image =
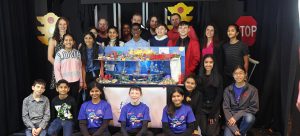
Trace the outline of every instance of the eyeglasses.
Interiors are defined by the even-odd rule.
[[[234,72],[233,75],[244,75],[246,73],[242,72]]]

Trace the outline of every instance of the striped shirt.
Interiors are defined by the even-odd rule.
[[[232,44],[228,43],[224,44],[223,48],[224,52],[224,57],[225,61],[224,68],[224,74],[228,75],[232,75],[233,70],[237,65],[244,66],[244,61],[243,57],[249,54],[248,48],[245,44],[240,41],[236,42],[238,43]]]

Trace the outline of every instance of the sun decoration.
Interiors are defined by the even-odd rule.
[[[181,2],[179,3],[178,3],[174,6],[168,7],[168,11],[172,14],[174,13],[178,13],[181,17],[181,21],[185,21],[190,22],[193,18],[193,16],[188,16],[188,14],[192,11],[194,7],[192,6],[188,6]],[[170,28],[171,27],[172,29],[172,26],[169,25],[168,27]],[[170,20],[170,16],[168,16],[169,21]]]
[[[37,19],[43,26],[37,26],[37,28],[41,33],[44,36],[37,36],[37,37],[43,44],[48,45],[48,41],[51,36],[52,38],[53,32],[54,34],[55,24],[56,22],[59,17],[54,14],[55,13],[50,12],[45,15],[43,16],[38,16],[36,17]]]

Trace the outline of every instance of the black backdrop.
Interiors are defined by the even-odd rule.
[[[235,22],[238,17],[242,15],[250,15],[255,17],[258,23],[258,27],[256,44],[250,48],[250,55],[261,62],[255,70],[251,83],[255,85],[259,90],[260,100],[260,110],[257,116],[256,127],[271,128],[276,131],[280,131],[282,135],[287,135],[288,121],[290,118],[295,121],[293,124],[294,130],[299,130],[295,124],[299,125],[299,112],[295,110],[295,101],[298,94],[299,68],[299,58],[298,54],[299,46],[299,31],[298,0],[283,1],[277,0],[220,0],[216,2],[195,2],[197,6],[193,22],[200,37],[204,26],[207,22],[214,22],[218,25],[220,34],[224,39],[227,25]],[[81,5],[79,0],[48,0],[46,11],[45,6],[41,7],[37,1],[31,0],[26,1],[20,0],[15,0],[11,1],[0,1],[0,56],[0,105],[1,109],[0,116],[0,135],[7,135],[25,128],[21,118],[22,101],[31,91],[30,87],[33,80],[37,78],[43,78],[49,81],[51,70],[51,66],[47,60],[47,46],[41,44],[35,37],[38,33],[36,28],[37,22],[34,16],[46,14],[37,11],[47,12],[52,11],[60,15],[68,17],[71,21],[71,31],[75,34],[77,39],[80,39],[82,33],[88,26],[93,25],[93,5]],[[154,9],[160,4],[149,4],[149,16],[156,13]],[[50,95],[50,90],[47,90],[46,95]],[[110,16],[108,11],[105,16]]]

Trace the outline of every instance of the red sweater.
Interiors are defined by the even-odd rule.
[[[179,37],[179,33],[178,30],[173,28],[173,30],[172,28],[169,32],[168,30],[167,36],[168,34],[169,41],[167,45],[170,46],[175,46],[177,41]],[[195,40],[199,41],[195,31],[193,27],[192,26],[188,27],[190,28],[190,30],[188,34],[189,38]]]
[[[185,59],[185,76],[187,76],[191,74],[192,73],[194,73],[200,61],[200,46],[198,41],[191,38],[190,37],[189,46],[188,44],[188,49],[186,50]],[[177,41],[176,39],[175,44],[171,45],[167,45],[170,46],[175,46]]]

